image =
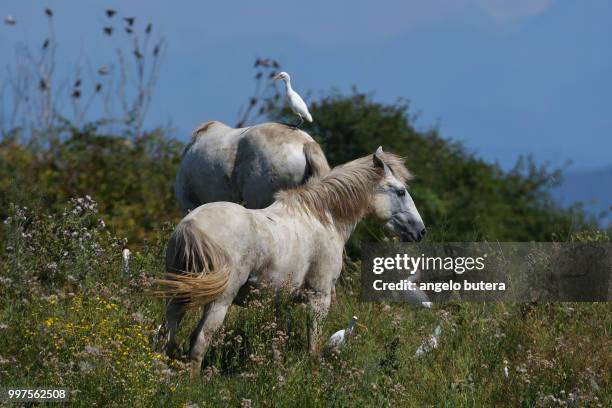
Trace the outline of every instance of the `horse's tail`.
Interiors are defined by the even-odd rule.
[[[154,294],[166,298],[173,298],[184,303],[188,306],[197,306],[207,304],[220,296],[225,290],[229,282],[230,272],[229,256],[225,250],[201,230],[197,226],[194,220],[188,220],[180,223],[173,233],[167,247],[166,256],[166,268],[167,274],[166,279],[158,279]]]
[[[330,172],[330,167],[326,158],[321,148],[318,143],[314,142],[308,142],[304,144],[303,149],[306,158],[308,171],[307,169],[306,175],[307,173],[306,179],[313,177],[322,177],[326,175]]]

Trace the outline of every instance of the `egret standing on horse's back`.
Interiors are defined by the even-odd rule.
[[[289,74],[285,72],[281,72],[274,77],[274,80],[278,80],[282,79],[284,81],[286,89],[286,95],[289,106],[294,113],[300,117],[300,121],[295,127],[301,126],[304,121],[312,122],[313,120],[311,115],[306,104],[299,94],[292,89],[291,84],[291,80]]]

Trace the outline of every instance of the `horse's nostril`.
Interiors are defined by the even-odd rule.
[[[424,228],[420,231],[419,236],[419,238],[423,238],[426,234],[427,232],[426,228]]]

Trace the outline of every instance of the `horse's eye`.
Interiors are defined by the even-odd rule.
[[[405,189],[401,189],[396,191],[397,195],[401,197],[405,195],[406,194],[406,190]]]

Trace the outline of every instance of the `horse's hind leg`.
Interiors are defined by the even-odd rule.
[[[165,312],[165,321],[167,333],[166,343],[164,349],[165,354],[171,357],[176,348],[176,334],[180,323],[186,311],[184,304],[173,299],[169,299],[166,305]]]
[[[230,305],[218,302],[213,302],[203,307],[203,314],[196,328],[191,335],[191,342],[189,356],[191,363],[191,375],[193,379],[198,376],[200,372],[203,358],[205,355],[214,334],[223,322]]]

